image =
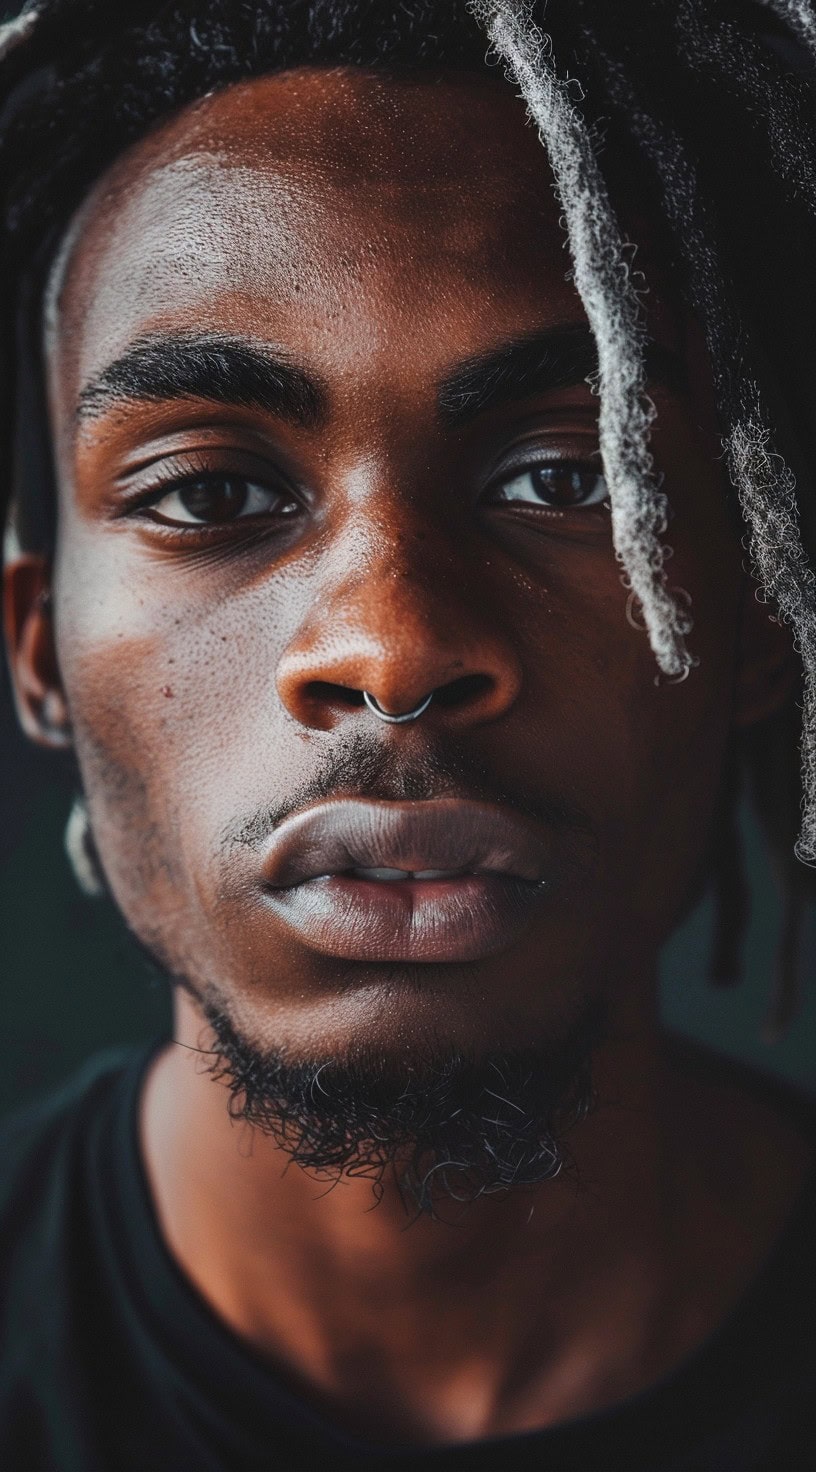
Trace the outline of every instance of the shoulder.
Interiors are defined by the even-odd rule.
[[[50,1450],[34,1456],[34,1446],[49,1446],[48,1418],[65,1399],[64,1365],[77,1363],[79,1333],[98,1294],[100,1236],[95,1226],[101,1150],[116,1104],[144,1056],[144,1050],[120,1050],[96,1056],[62,1087],[0,1122],[0,1461],[4,1465],[56,1466]],[[15,1460],[17,1446],[26,1448],[24,1460]]]
[[[0,1120],[0,1220],[14,1203],[15,1189],[25,1183],[33,1161],[38,1171],[48,1157],[58,1153],[67,1135],[75,1132],[77,1126],[92,1113],[96,1104],[111,1091],[137,1053],[122,1049],[96,1055],[62,1086]]]
[[[94,1056],[62,1087],[0,1121],[0,1302],[9,1300],[9,1286],[14,1277],[44,1271],[49,1254],[53,1257],[82,1196],[85,1184],[88,1146],[97,1121],[105,1113],[128,1071],[142,1055],[140,1051],[121,1049]]]

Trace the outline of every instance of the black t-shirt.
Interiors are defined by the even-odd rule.
[[[753,1288],[720,1331],[669,1380],[613,1410],[538,1433],[450,1448],[402,1451],[359,1443],[337,1431],[219,1322],[170,1258],[158,1230],[137,1147],[135,1114],[148,1052],[98,1058],[62,1093],[13,1118],[0,1131],[0,1462],[3,1472],[256,1472],[298,1472],[302,1469],[391,1469],[395,1472],[527,1472],[772,1472],[816,1470],[816,1171],[810,1176],[779,1244]],[[811,1106],[797,1111],[816,1138]]]

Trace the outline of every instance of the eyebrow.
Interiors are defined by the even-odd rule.
[[[76,414],[80,422],[95,419],[128,402],[195,399],[268,411],[300,427],[313,428],[327,416],[327,393],[320,381],[278,349],[263,348],[222,334],[151,334],[136,340],[123,354],[88,381],[79,394]],[[437,406],[441,419],[450,426],[464,424],[493,407],[580,384],[598,371],[597,347],[590,329],[582,323],[519,336],[459,364],[437,385]],[[677,393],[687,389],[685,366],[680,355],[657,343],[646,344],[646,380],[662,383]]]
[[[268,411],[301,427],[314,427],[326,414],[326,393],[319,381],[277,349],[260,348],[245,340],[217,334],[155,334],[137,339],[125,352],[82,387],[76,410],[78,421],[94,420],[114,408],[132,401],[154,402],[195,399]]]
[[[464,424],[493,407],[580,384],[598,372],[598,355],[594,338],[588,325],[576,324],[518,337],[459,365],[437,385],[437,403],[440,416],[449,426]],[[645,351],[646,379],[652,383],[661,383],[675,392],[683,393],[688,387],[685,365],[680,355],[658,343],[649,342]]]

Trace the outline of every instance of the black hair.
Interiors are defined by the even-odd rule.
[[[479,1057],[448,1050],[424,1058],[421,1065],[360,1049],[341,1059],[290,1060],[274,1051],[266,1054],[242,1037],[227,1014],[189,989],[202,1005],[213,1047],[200,1051],[210,1077],[227,1084],[230,1116],[267,1134],[302,1168],[331,1182],[342,1176],[370,1179],[376,1200],[382,1197],[386,1176],[393,1175],[409,1213],[435,1216],[442,1201],[465,1205],[483,1197],[536,1186],[572,1168],[568,1134],[598,1104],[591,1076],[592,1055],[605,1036],[605,1009],[586,1003],[572,1029],[554,1045],[510,1053],[494,1051]]]
[[[712,851],[720,903],[713,967],[716,980],[734,980],[745,906],[734,812],[741,781],[750,784],[789,898],[773,1025],[781,1026],[794,1008],[798,928],[816,854],[816,511],[812,483],[816,461],[813,385],[816,297],[809,286],[816,246],[816,23],[810,0],[472,0],[404,0],[397,5],[358,0],[117,0],[40,0],[16,22],[0,62],[0,236],[2,244],[6,464],[16,431],[17,529],[28,542],[48,537],[48,467],[42,453],[41,383],[35,340],[44,274],[60,235],[89,186],[122,150],[173,110],[229,82],[301,64],[483,69],[500,61],[520,88],[550,156],[570,241],[576,280],[598,343],[601,445],[611,493],[616,551],[663,674],[683,679],[692,667],[689,611],[668,584],[663,534],[668,512],[647,451],[651,410],[643,394],[641,303],[608,193],[623,156],[637,176],[637,190],[661,225],[679,289],[703,326],[711,365],[728,474],[755,575],[780,616],[790,623],[802,662],[802,682],[790,706],[734,748]],[[801,767],[794,764],[796,700],[804,704]]]

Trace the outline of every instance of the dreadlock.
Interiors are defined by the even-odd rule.
[[[556,73],[552,52],[528,13],[510,0],[475,0],[472,7],[520,87],[547,149],[568,231],[577,288],[585,306],[599,351],[600,443],[610,496],[614,544],[632,589],[640,603],[653,650],[663,673],[682,677],[692,664],[683,637],[690,629],[689,615],[665,591],[664,551],[657,540],[668,522],[665,499],[654,485],[647,437],[653,412],[644,397],[643,327],[640,306],[628,273],[620,234],[590,137],[570,97],[566,83]]]
[[[816,52],[816,17],[808,0],[764,0],[771,10],[790,25],[792,30],[808,45]]]
[[[38,404],[37,342],[43,283],[60,237],[86,190],[123,148],[176,108],[233,81],[305,63],[483,69],[487,44],[522,94],[549,157],[572,259],[573,274],[598,348],[599,433],[621,574],[664,677],[684,679],[696,661],[685,641],[692,628],[687,599],[667,584],[665,534],[670,512],[653,468],[648,437],[654,410],[645,394],[645,330],[640,297],[613,204],[616,160],[622,158],[663,229],[678,283],[705,333],[730,481],[754,573],[777,615],[790,625],[802,664],[801,776],[790,780],[791,710],[743,742],[724,781],[726,808],[714,850],[721,909],[713,965],[718,980],[734,979],[745,903],[734,814],[743,772],[751,784],[789,899],[772,1027],[781,1028],[796,1003],[798,928],[816,849],[816,582],[811,559],[816,543],[816,503],[806,495],[816,458],[816,424],[809,399],[814,315],[800,288],[809,279],[816,245],[816,14],[812,0],[517,0],[418,0],[373,8],[354,0],[119,0],[32,0],[0,35],[0,237],[4,254],[5,336],[13,418],[5,427],[9,463],[17,445],[16,525],[25,541],[47,545],[54,502],[40,433],[31,434],[32,404]]]

